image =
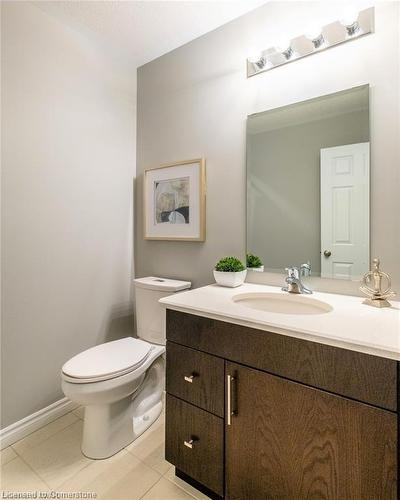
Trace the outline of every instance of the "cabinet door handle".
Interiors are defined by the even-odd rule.
[[[227,375],[227,425],[230,426],[232,422],[231,423],[231,418],[232,416],[237,414],[236,410],[233,407],[233,386],[235,385],[236,381],[235,377],[231,376],[232,375]]]
[[[193,383],[193,379],[194,379],[196,375],[194,374],[189,375],[191,376],[184,376],[184,380],[189,383]]]
[[[195,441],[194,439],[189,439],[191,440],[187,441],[185,439],[184,444],[185,446],[191,449],[193,448],[193,445]]]

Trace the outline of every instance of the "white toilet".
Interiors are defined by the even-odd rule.
[[[158,301],[162,297],[190,288],[191,283],[154,277],[135,279],[136,297],[136,311],[138,339],[129,337],[95,346],[73,357],[62,368],[62,388],[65,395],[72,401],[85,407],[82,447],[83,452],[88,458],[100,459],[110,457],[141,435],[160,415],[162,408],[162,397],[164,389],[165,365],[163,354],[165,350],[165,311]]]

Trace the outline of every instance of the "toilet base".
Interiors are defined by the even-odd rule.
[[[162,401],[164,372],[164,359],[160,356],[148,370],[143,382],[134,394],[114,403],[101,405],[87,405],[85,409],[82,444],[82,453],[87,457],[93,459],[105,459],[115,454],[132,442],[151,426],[161,413],[163,405]]]
[[[148,429],[150,425],[156,421],[160,415],[162,411],[163,405],[162,401],[161,401],[145,413],[147,414],[143,416],[134,417],[133,420],[134,440],[136,439]]]
[[[102,459],[110,457],[132,442],[134,438],[132,424],[132,412],[129,410],[132,405],[131,398],[127,398],[110,405],[94,405],[86,406],[84,419],[82,443],[81,449],[83,454],[87,457],[93,459]]]

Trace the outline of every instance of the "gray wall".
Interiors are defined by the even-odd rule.
[[[135,81],[80,34],[67,28],[29,2],[2,2],[2,306],[2,428],[64,397],[60,385],[60,369],[64,362],[77,353],[100,342],[132,333],[131,279],[132,273],[132,196],[135,165]]]
[[[247,236],[248,251],[261,257],[266,268],[282,272],[287,266],[311,261],[313,274],[319,275],[321,271],[320,177],[320,149],[330,147],[369,141],[369,122],[368,111],[358,111],[298,125],[247,135],[247,181],[248,185]],[[369,212],[364,217],[369,218]]]
[[[316,26],[340,18],[344,6],[353,3],[358,10],[364,2],[270,2],[254,11],[140,68],[138,72],[138,125],[136,223],[136,272],[137,276],[156,275],[190,279],[196,287],[211,282],[213,266],[218,258],[226,254],[244,256],[246,235],[245,128],[247,115],[364,84],[371,85],[372,192],[371,217],[372,255],[381,257],[383,269],[393,274],[395,287],[400,288],[399,250],[400,246],[399,147],[399,4],[395,2],[377,2],[376,7],[376,33],[248,79],[245,73],[245,59],[253,48],[261,49],[278,44],[280,40],[301,34],[311,19]],[[142,177],[143,169],[164,163],[201,156],[207,159],[207,240],[203,243],[143,241]]]

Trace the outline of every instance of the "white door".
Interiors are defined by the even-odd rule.
[[[320,163],[321,177],[321,276],[328,278],[351,279],[358,279],[369,269],[369,142],[321,149]]]

